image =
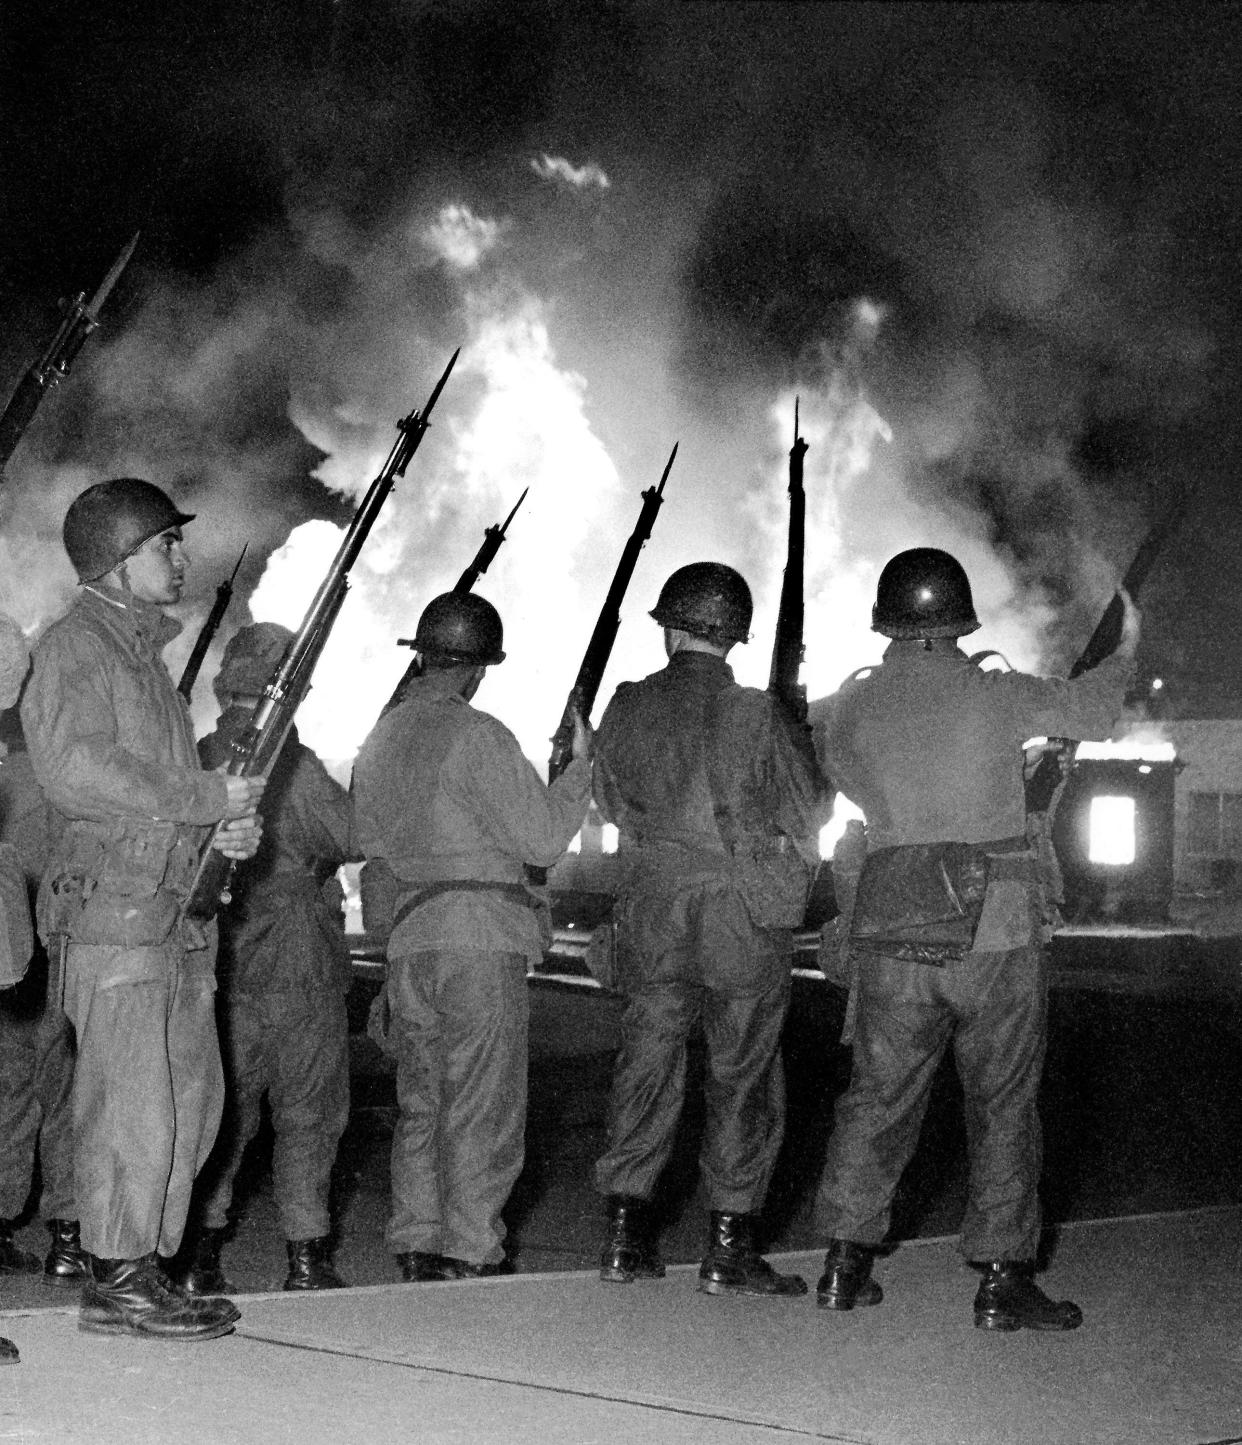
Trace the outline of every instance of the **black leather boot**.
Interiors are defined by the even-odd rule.
[[[446,1273],[442,1256],[427,1251],[406,1251],[395,1256],[402,1275],[403,1282],[413,1283],[445,1281],[451,1276]]]
[[[511,1275],[516,1272],[512,1261],[507,1258],[493,1262],[476,1263],[443,1255],[440,1260],[443,1280],[459,1280]]]
[[[176,1291],[164,1276],[153,1253],[136,1259],[102,1259],[90,1256],[91,1277],[83,1287],[79,1317],[80,1330],[134,1335],[175,1340],[194,1340],[214,1338],[231,1331],[239,1314],[230,1301],[191,1300]]]
[[[17,1346],[9,1339],[0,1337],[0,1365],[20,1363],[20,1356]]]
[[[221,1252],[227,1233],[226,1227],[200,1229],[192,1240],[189,1265],[174,1277],[174,1286],[191,1297],[215,1296],[230,1288],[222,1269]]]
[[[1034,1282],[1035,1267],[1033,1261],[993,1261],[974,1266],[983,1269],[984,1276],[974,1299],[974,1315],[976,1328],[1000,1331],[1015,1331],[1023,1328],[1046,1331],[1066,1331],[1079,1328],[1083,1318],[1081,1310],[1072,1301],[1052,1301]]]
[[[870,1306],[879,1304],[884,1299],[880,1285],[870,1277],[873,1255],[871,1249],[850,1241],[835,1238],[830,1241],[824,1264],[824,1272],[817,1284],[817,1307],[847,1312],[856,1306]]]
[[[304,1291],[340,1288],[346,1287],[345,1282],[334,1270],[331,1260],[331,1239],[328,1235],[310,1239],[287,1241],[289,1268],[283,1287],[287,1291]]]
[[[607,1224],[600,1262],[600,1279],[605,1282],[630,1283],[637,1279],[656,1279],[665,1277],[665,1267],[654,1238],[649,1203],[631,1196],[612,1195],[607,1198]]]
[[[80,1242],[80,1229],[78,1220],[51,1219],[49,1224],[52,1240],[51,1247],[44,1261],[43,1272],[47,1283],[59,1287],[80,1285],[90,1277],[89,1262]]]
[[[700,1265],[698,1290],[714,1295],[727,1294],[767,1296],[800,1296],[807,1292],[807,1284],[800,1276],[778,1274],[755,1249],[753,1243],[753,1215],[712,1211],[709,1251]]]
[[[0,1219],[0,1274],[14,1274],[39,1273],[43,1265],[36,1255],[19,1247],[13,1240],[14,1227],[11,1221]]]

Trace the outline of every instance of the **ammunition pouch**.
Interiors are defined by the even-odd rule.
[[[921,845],[902,845],[878,850],[867,855],[858,883],[849,938],[852,951],[938,966],[969,953],[980,919],[989,876],[989,859],[984,849],[978,845],[950,842]]]
[[[74,823],[66,831],[62,852],[43,882],[38,901],[38,929],[45,942],[60,934],[75,943],[139,948],[163,943],[174,930],[197,863],[197,850],[185,824],[127,820],[109,825]]]
[[[363,928],[368,937],[385,944],[391,933],[398,900],[403,886],[385,859],[377,856],[364,862],[359,873],[359,887]]]

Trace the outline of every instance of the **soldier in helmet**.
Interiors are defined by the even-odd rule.
[[[73,1189],[71,1095],[73,1071],[73,1034],[57,997],[49,997],[48,960],[44,948],[36,946],[25,978],[0,993],[0,1273],[37,1272],[41,1267],[47,1284],[80,1288],[87,1274]],[[50,809],[34,775],[16,707],[11,705],[0,724],[0,844],[12,847],[25,877],[28,905],[32,905],[55,838],[55,826]],[[0,708],[8,698],[15,702],[30,664],[29,646],[17,625],[0,614]],[[43,1262],[14,1243],[13,1222],[24,1210],[37,1169],[40,1188],[39,1208],[51,1232],[51,1246]]]
[[[293,730],[269,776],[262,807],[264,830],[258,853],[235,871],[229,904],[220,917],[219,1014],[226,1075],[225,1119],[217,1145],[198,1182],[197,1227],[183,1284],[193,1295],[212,1294],[227,1289],[220,1259],[237,1175],[247,1146],[259,1130],[262,1096],[267,1093],[274,1137],[273,1174],[276,1200],[287,1243],[286,1291],[333,1288],[344,1284],[332,1265],[329,1197],[331,1173],[349,1109],[347,992],[351,978],[336,872],[351,856],[349,795]],[[213,687],[223,710],[215,730],[198,745],[206,768],[226,764],[232,743],[242,736],[293,635],[278,624],[261,623],[239,629],[227,644]]]
[[[881,1287],[871,1276],[872,1256],[888,1232],[893,1194],[915,1148],[937,1064],[951,1044],[965,1098],[971,1181],[959,1249],[983,1274],[973,1306],[977,1327],[995,1330],[1070,1330],[1082,1323],[1075,1304],[1050,1300],[1033,1280],[1041,1217],[1037,1195],[1042,1147],[1037,1102],[1046,1038],[1047,966],[1039,864],[1025,832],[1023,742],[1036,735],[1105,739],[1121,709],[1138,639],[1138,616],[1127,598],[1121,646],[1104,664],[1072,681],[979,669],[957,645],[979,626],[966,573],[952,555],[920,547],[895,556],[881,572],[872,629],[891,639],[880,667],[847,682],[814,719],[821,762],[866,817],[867,856],[858,885],[851,938],[858,969],[852,1079],[838,1106],[818,1195],[818,1217],[830,1240],[817,1303],[833,1311],[881,1303]]]
[[[163,610],[180,600],[188,561],[181,530],[192,519],[150,482],[124,477],[92,486],[75,498],[65,517],[63,541],[82,585],[73,606],[39,638],[22,704],[22,721],[35,775],[63,825],[40,887],[37,922],[59,969],[62,1005],[76,1031],[77,1055],[72,1099],[75,1192],[91,1275],[83,1287],[79,1323],[83,1329],[183,1340],[210,1338],[231,1330],[239,1312],[224,1298],[193,1300],[169,1284],[157,1261],[180,1246],[194,1176],[211,1149],[220,1116],[223,1085],[214,1014],[215,927],[188,920],[182,907],[211,826],[227,819],[215,844],[230,857],[246,858],[258,847],[260,781],[202,771],[187,709],[168,675],[160,653],[181,626]]]
[[[617,1283],[663,1275],[651,1207],[683,1107],[687,1039],[700,1024],[706,1041],[706,1122],[700,1164],[712,1211],[709,1244],[699,1272],[700,1289],[712,1294],[795,1295],[807,1292],[804,1280],[776,1273],[758,1251],[754,1232],[784,1131],[784,1082],[778,1047],[790,997],[791,927],[802,920],[831,792],[812,755],[771,694],[735,684],[726,655],[749,635],[753,604],[747,582],[728,565],[700,561],[670,575],[650,616],[663,627],[668,666],[639,682],[621,685],[605,711],[598,734],[594,789],[601,812],[620,829],[620,851],[629,864],[618,902],[617,975],[625,1006],[613,1085],[608,1150],[596,1165],[596,1185],[607,1201],[608,1226],[601,1261],[601,1279]]]
[[[377,723],[357,755],[354,772],[355,825],[362,852],[390,868],[398,888],[388,948],[387,998],[397,1070],[399,1116],[392,1148],[392,1209],[387,1238],[406,1282],[450,1280],[508,1272],[502,1210],[523,1165],[527,1078],[527,973],[542,957],[544,942],[525,869],[550,867],[560,858],[585,818],[590,792],[590,733],[576,717],[572,762],[548,787],[499,720],[470,705],[487,669],[504,659],[501,619],[491,604],[475,594],[447,593],[432,599],[420,617],[414,644],[425,668],[400,703]]]

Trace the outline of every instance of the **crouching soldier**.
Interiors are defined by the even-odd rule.
[[[54,961],[61,966],[63,1009],[76,1030],[77,1056],[72,1097],[75,1190],[91,1277],[83,1287],[79,1324],[82,1329],[186,1340],[216,1337],[231,1330],[239,1312],[226,1298],[192,1299],[169,1284],[158,1262],[180,1247],[195,1174],[210,1153],[222,1109],[223,1083],[214,1014],[215,925],[189,920],[183,908],[212,825],[228,820],[215,845],[235,859],[253,854],[260,834],[254,811],[263,782],[206,772],[199,765],[188,711],[160,656],[181,626],[162,609],[180,600],[188,562],[181,529],[189,520],[162,490],[146,481],[124,477],[90,487],[76,498],[66,513],[62,538],[82,585],[72,607],[37,642],[21,715],[35,775],[63,824],[40,890],[37,921]]]
[[[234,873],[231,902],[221,916],[219,1019],[227,1080],[224,1122],[216,1148],[199,1181],[196,1210],[199,1220],[183,1285],[195,1296],[227,1289],[220,1263],[237,1176],[247,1147],[259,1130],[262,1095],[268,1096],[274,1138],[273,1165],[274,1190],[288,1249],[287,1291],[341,1287],[331,1259],[330,1179],[349,1109],[348,1030],[345,996],[351,979],[340,904],[324,890],[349,854],[349,794],[292,731],[269,777],[263,804],[264,834],[257,854]],[[213,688],[223,709],[215,731],[200,742],[199,755],[207,768],[226,763],[232,743],[242,736],[293,634],[276,624],[260,623],[237,631],[226,648]]]

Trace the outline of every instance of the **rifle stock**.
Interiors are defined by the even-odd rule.
[[[455,351],[422,412],[414,411],[397,423],[398,437],[384,465],[359,506],[334,559],[301,624],[268,683],[246,731],[231,744],[231,756],[223,771],[232,776],[266,776],[279,754],[299,706],[310,686],[311,676],[348,591],[348,574],[397,479],[403,476],[428,427],[431,412],[460,354]],[[184,910],[187,916],[202,921],[211,919],[225,899],[234,863],[215,848],[223,823],[216,825],[203,848]]]
[[[679,447],[675,443],[657,486],[646,489],[642,494],[643,503],[638,521],[625,546],[552,741],[552,748],[548,768],[548,782],[553,782],[567,767],[572,755],[575,710],[588,722],[619,629],[621,604],[632,577],[641,550],[650,535],[663,498],[663,491]]]

